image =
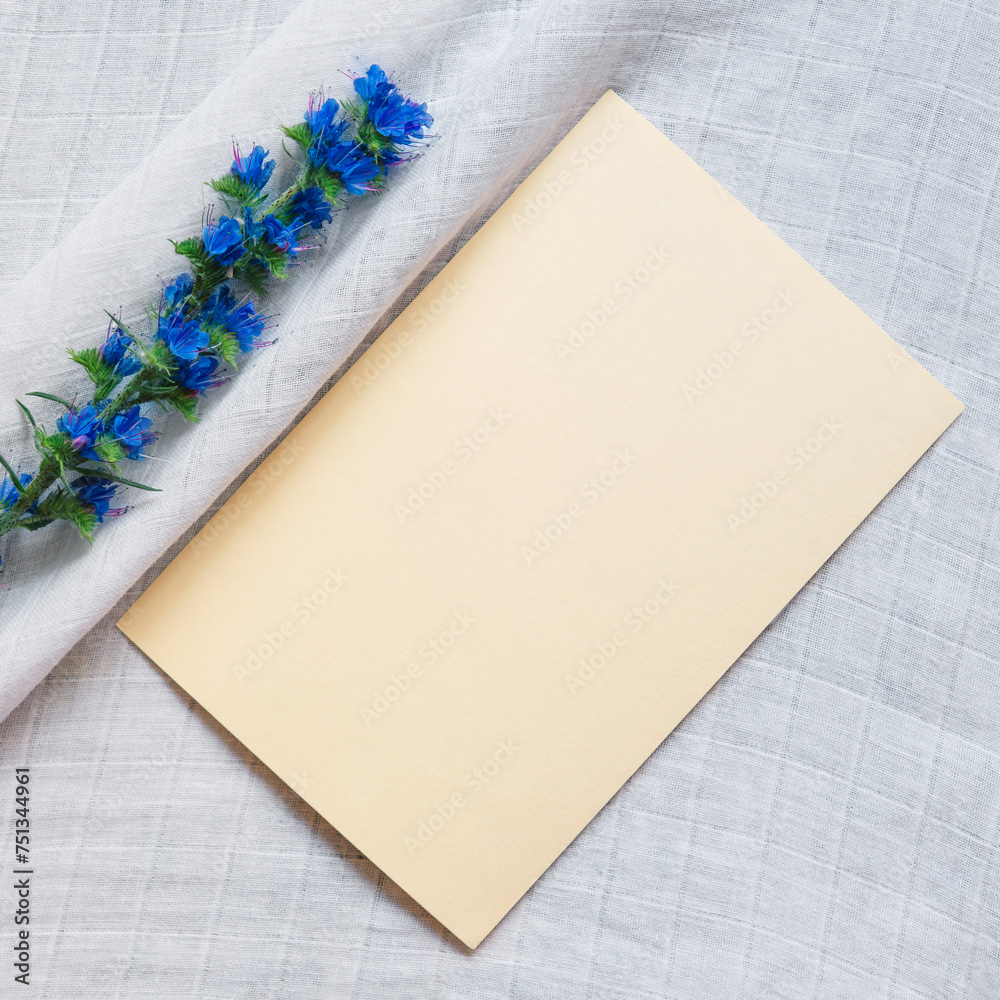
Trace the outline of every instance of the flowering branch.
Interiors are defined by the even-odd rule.
[[[94,384],[90,400],[83,405],[43,392],[27,393],[63,407],[50,434],[22,401],[16,400],[29,422],[40,458],[37,473],[20,473],[0,454],[5,475],[0,481],[0,536],[17,529],[36,530],[58,520],[71,521],[89,543],[97,524],[126,510],[113,505],[121,488],[155,489],[121,475],[122,461],[144,461],[146,446],[157,438],[145,409],[152,404],[196,422],[198,397],[228,381],[241,355],[270,343],[260,339],[268,319],[258,311],[253,296],[265,297],[272,279],[284,279],[300,254],[316,246],[302,241],[307,230],[319,231],[348,197],[383,190],[391,169],[414,156],[433,121],[425,106],[403,96],[377,64],[353,81],[355,98],[342,104],[320,92],[310,95],[304,120],[281,131],[303,151],[291,184],[270,200],[265,190],[276,164],[258,144],[245,156],[235,144],[230,172],[207,183],[219,194],[229,214],[215,219],[210,208],[201,236],[173,242],[175,251],[187,259],[188,269],[164,287],[158,306],[148,309],[153,334],[143,337],[112,316],[102,346],[68,351]]]

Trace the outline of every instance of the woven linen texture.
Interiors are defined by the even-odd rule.
[[[0,774],[32,766],[34,894],[32,979],[37,998],[266,1000],[543,1000],[993,1000],[1000,995],[1000,641],[1000,418],[1000,281],[1000,15],[988,0],[573,0],[436,0],[281,3],[259,0],[161,5],[150,0],[0,1],[0,447],[17,462],[30,454],[12,398],[34,388],[70,394],[79,379],[63,348],[93,344],[103,334],[102,309],[122,307],[127,322],[180,267],[166,239],[196,231],[207,199],[203,181],[225,170],[231,138],[281,148],[276,123],[295,121],[311,87],[347,91],[343,75],[377,60],[432,107],[440,139],[390,190],[339,215],[326,246],[273,297],[281,338],[205,404],[199,426],[172,419],[142,472],[164,493],[132,495],[133,512],[102,529],[92,551],[62,526],[5,543],[0,642]],[[773,228],[968,405],[966,411],[476,951],[470,956],[114,630],[113,621],[282,431],[400,309],[608,86],[615,89]],[[13,831],[13,790],[0,805],[0,829]],[[643,184],[643,163],[620,182]]]

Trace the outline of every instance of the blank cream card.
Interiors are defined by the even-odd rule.
[[[471,948],[478,944],[959,413],[962,405],[877,326],[637,112],[609,91],[244,484],[137,602],[119,625],[159,666],[406,892]]]

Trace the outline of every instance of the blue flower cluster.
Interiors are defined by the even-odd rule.
[[[119,484],[99,477],[85,476],[77,478],[70,484],[78,498],[92,508],[98,522],[103,522],[106,517],[117,517],[124,513],[126,508],[122,507],[114,508],[110,506],[114,498]]]
[[[267,213],[258,221],[251,207],[245,205],[243,225],[244,243],[250,245],[263,243],[278,250],[292,260],[301,250],[310,248],[298,244],[298,237],[304,223],[301,219],[293,218],[291,222],[286,223],[273,214]],[[265,265],[271,267],[265,260]]]
[[[344,141],[328,144],[321,138],[315,141],[308,151],[309,162],[314,166],[322,166],[339,179],[347,192],[353,195],[362,194],[372,189],[371,184],[381,174],[381,169],[375,158],[369,154],[366,148],[355,140]]]
[[[142,363],[130,349],[134,342],[132,338],[113,322],[110,323],[106,341],[98,350],[98,355],[103,362],[110,366],[116,376],[125,377],[137,373],[142,367]]]
[[[240,306],[227,283],[210,295],[204,306],[192,315],[177,306],[183,301],[193,281],[189,274],[183,272],[165,288],[163,298],[165,308],[160,313],[156,338],[166,342],[172,354],[181,361],[194,362],[209,345],[212,330],[231,333],[244,353],[261,344],[258,338],[265,328],[266,317],[257,312],[252,299]]]
[[[71,408],[57,420],[56,428],[69,436],[72,449],[82,457],[94,461],[104,461],[98,450],[100,442],[113,442],[121,446],[126,457],[138,461],[145,459],[144,448],[155,439],[156,435],[150,431],[152,420],[141,415],[140,405],[134,405],[126,411],[115,415],[109,421],[102,421],[96,405],[88,404],[81,408]]]
[[[379,65],[371,65],[365,74],[352,81],[360,106],[351,109],[360,119],[356,137],[350,134],[350,120],[338,102],[319,93],[311,94],[303,120],[309,132],[305,159],[315,181],[298,189],[278,216],[269,212],[258,218],[253,204],[243,205],[243,218],[223,215],[203,227],[202,240],[207,255],[221,267],[231,268],[259,261],[273,273],[275,259],[260,250],[265,246],[291,260],[304,248],[298,244],[302,228],[319,229],[331,219],[336,197],[323,189],[316,173],[332,176],[348,195],[361,195],[378,187],[387,168],[411,156],[415,145],[427,137],[433,120],[425,104],[416,102],[402,94]],[[230,174],[258,194],[271,177],[275,164],[264,147],[255,144],[247,157],[235,146]],[[186,331],[178,330],[170,336],[178,340],[187,361],[195,342],[185,342]],[[182,288],[176,293],[182,298],[191,291]]]
[[[331,207],[322,190],[316,187],[309,187],[295,194],[290,203],[291,210],[295,218],[299,219],[302,223],[316,229],[320,228],[324,222],[331,221]]]
[[[254,145],[248,157],[243,158],[238,146],[234,145],[233,154],[235,158],[230,172],[259,193],[268,182],[275,167],[275,161],[266,159],[268,152],[258,145]]]
[[[203,229],[203,240],[207,253],[221,264],[225,266],[231,265],[246,252],[243,244],[244,234],[239,222],[235,219],[222,215],[216,223],[210,219]]]
[[[177,359],[192,361],[196,359],[201,351],[208,346],[210,336],[208,332],[200,328],[197,322],[187,319],[180,309],[168,315],[160,314],[156,336],[166,343],[172,355]]]
[[[319,230],[343,204],[343,197],[382,189],[390,167],[410,157],[434,123],[426,107],[403,95],[377,64],[352,81],[356,98],[343,105],[321,93],[311,95],[302,122],[283,131],[305,151],[290,187],[271,199],[265,192],[277,166],[266,148],[255,143],[247,155],[234,143],[230,172],[208,183],[225,201],[227,214],[207,215],[200,235],[174,243],[175,250],[188,259],[188,269],[165,285],[149,338],[139,338],[114,318],[100,347],[70,351],[94,384],[93,398],[85,403],[66,403],[52,436],[39,425],[34,441],[43,459],[36,475],[18,473],[0,456],[7,477],[0,480],[0,536],[17,527],[34,529],[59,519],[72,521],[89,541],[94,522],[122,514],[126,508],[112,505],[121,486],[149,488],[122,478],[116,467],[121,460],[144,461],[147,446],[157,437],[143,409],[153,402],[196,420],[196,398],[228,380],[223,365],[235,365],[235,355],[263,346],[267,317],[259,313],[251,294],[238,298],[229,282],[264,295],[270,277],[284,278],[300,253],[313,247],[303,241],[303,230]],[[61,484],[69,470],[78,475],[69,484],[70,496]],[[58,396],[35,393],[60,403]]]
[[[392,140],[393,146],[389,152],[388,162],[402,158],[406,148],[427,137],[427,130],[433,125],[433,119],[427,109],[426,103],[417,103],[401,94],[379,65],[372,65],[365,74],[354,79],[354,88],[357,94],[367,105],[367,117],[381,136]]]
[[[304,120],[308,128],[311,140],[307,153],[308,162],[313,167],[328,167],[328,162],[342,162],[348,170],[348,181],[357,193],[364,190],[364,186],[374,175],[364,165],[364,149],[358,149],[354,163],[349,162],[349,153],[356,145],[351,141],[342,141],[349,122],[342,116],[339,103],[333,99],[324,99],[321,92],[310,94]],[[331,220],[331,207],[320,187],[310,186],[295,194],[290,204],[292,219],[316,229]]]
[[[322,167],[338,178],[350,194],[361,194],[371,189],[371,182],[380,175],[381,169],[377,161],[362,144],[355,140],[343,138],[348,122],[340,116],[340,105],[334,99],[327,99],[320,104],[311,94],[309,108],[304,118],[313,137],[307,153],[309,163],[314,167]],[[323,194],[318,188],[311,188],[318,193]]]
[[[346,130],[348,124],[345,118],[338,117],[340,110],[338,102],[333,99],[324,99],[322,94],[310,94],[304,119],[315,139],[330,144],[338,142]]]

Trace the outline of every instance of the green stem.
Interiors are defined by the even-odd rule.
[[[132,397],[139,394],[139,390],[143,383],[149,381],[160,374],[159,369],[152,366],[146,366],[135,374],[117,396],[110,400],[98,416],[103,423],[118,413],[134,404]]]
[[[59,474],[57,469],[45,466],[49,463],[43,463],[39,473],[26,487],[15,504],[0,517],[0,536],[18,527],[18,522],[22,514],[27,511],[58,478]]]
[[[267,207],[267,212],[276,216],[280,211],[295,195],[304,189],[302,182],[304,178],[300,175],[292,184]]]

